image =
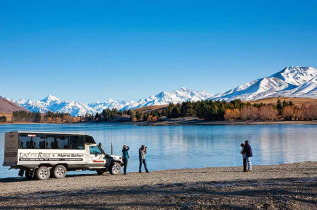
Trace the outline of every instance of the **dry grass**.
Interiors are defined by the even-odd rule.
[[[5,116],[7,120],[7,122],[11,122],[12,118],[12,113],[4,113],[0,112],[0,116]]]
[[[4,98],[0,97],[0,113],[12,113],[14,111],[27,111],[27,110],[20,106],[14,103],[9,101]]]
[[[300,106],[305,104],[306,105],[317,104],[317,98],[307,98],[289,97],[280,97],[280,100],[283,102],[285,99],[288,103],[288,101],[292,101],[295,105]],[[154,106],[143,107],[135,109],[133,109],[130,111],[137,112],[142,112],[142,113],[146,112],[150,112],[156,110],[161,110],[167,107],[169,105],[152,105]],[[252,104],[259,103],[271,104],[269,103],[275,104],[277,103],[278,97],[270,97],[272,98],[267,98],[251,101],[245,101],[246,103],[249,102]]]
[[[139,108],[130,110],[133,112],[143,112],[141,113],[150,112],[156,110],[161,110],[169,106],[167,105],[155,105],[151,106],[143,107]]]
[[[296,105],[300,106],[305,104],[306,105],[317,104],[317,99],[313,98],[306,98],[288,97],[280,97],[280,99],[283,103],[284,100],[288,102],[289,101],[291,101]],[[271,103],[276,104],[278,99],[278,97],[272,97],[270,98],[266,98],[253,101],[250,101],[251,104],[260,103],[270,104]]]

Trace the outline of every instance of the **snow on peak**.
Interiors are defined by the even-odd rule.
[[[182,92],[190,91],[190,90],[184,87],[182,87],[177,91],[184,91]]]
[[[46,103],[55,102],[60,102],[62,101],[55,96],[49,94],[48,96],[41,100],[41,101]]]
[[[184,87],[170,92],[164,91],[144,99],[140,99],[136,101],[121,101],[110,99],[104,102],[96,102],[88,104],[79,102],[69,101],[63,101],[54,96],[49,95],[41,101],[31,100],[11,100],[21,106],[31,111],[36,111],[45,112],[49,111],[60,112],[67,112],[74,116],[99,113],[104,109],[110,109],[115,108],[119,110],[135,109],[136,108],[154,105],[163,105],[171,103],[180,103],[186,101],[196,101],[209,99],[218,100],[224,100],[229,101],[237,99],[246,100],[254,100],[267,97],[281,96],[300,97],[317,97],[317,69],[312,67],[290,66],[268,77],[261,78],[239,86],[235,88],[219,94],[213,95],[205,91],[196,91],[188,89]]]
[[[254,100],[267,97],[282,96],[307,97],[315,97],[316,93],[313,91],[317,91],[314,87],[315,83],[311,82],[317,78],[317,69],[312,67],[290,66],[292,67],[287,67],[280,71],[274,74],[269,77],[265,77],[237,87],[226,92],[217,94],[211,98],[217,100],[226,100],[228,101],[236,99],[247,100]]]
[[[317,70],[316,68],[308,67],[294,66],[290,66],[292,67],[287,67],[285,68],[281,71],[277,73],[272,75],[271,77],[275,77],[281,79],[290,84],[298,86],[310,81],[312,79],[317,76]]]
[[[115,108],[119,110],[124,110],[137,108],[146,106],[155,105],[162,105],[172,103],[180,103],[186,101],[192,101],[205,100],[213,95],[205,91],[194,91],[183,87],[183,88],[169,92],[164,91],[158,94],[149,97],[145,99],[141,99],[137,101],[119,101],[111,99],[107,101],[103,102],[96,102],[88,104],[79,102],[71,101],[63,101],[54,96],[50,95],[43,99],[39,101],[31,100],[19,100],[14,102],[23,107],[31,111],[36,111],[45,112],[49,111],[58,112],[64,112],[69,113],[74,116],[89,114],[94,114],[97,112],[101,113],[103,109],[110,109]]]

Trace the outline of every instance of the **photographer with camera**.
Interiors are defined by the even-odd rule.
[[[145,156],[147,153],[147,147],[144,146],[146,145],[142,145],[139,150],[139,159],[140,163],[139,168],[139,173],[143,172],[141,171],[142,167],[142,162],[144,165],[145,170],[148,174],[149,173],[149,169],[148,171],[147,166]]]
[[[127,166],[128,162],[129,155],[128,153],[129,147],[127,145],[123,145],[122,153],[122,157],[124,165],[124,175],[126,175]]]

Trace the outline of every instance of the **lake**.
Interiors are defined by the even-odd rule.
[[[66,125],[44,124],[33,124],[31,125],[0,125],[0,178],[11,177],[17,177],[18,170],[8,170],[8,167],[3,167],[4,145],[4,133],[17,130],[24,131],[76,132],[84,132],[94,137],[97,143],[101,142],[105,151],[110,154],[110,143],[112,138],[113,144],[114,155],[122,155],[122,145],[126,145],[130,146],[128,172],[134,172],[138,171],[138,150],[143,143],[148,147],[147,161],[149,170],[154,171],[159,170],[226,166],[242,166],[242,160],[240,152],[241,148],[240,145],[244,140],[248,139],[253,150],[253,165],[279,164],[306,161],[317,161],[317,125],[267,125],[203,126],[139,126],[116,124],[78,124]],[[74,173],[90,173],[88,172],[71,172]]]

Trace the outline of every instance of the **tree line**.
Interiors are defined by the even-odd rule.
[[[223,101],[215,101],[211,100],[192,102],[191,101],[175,104],[170,103],[166,109],[158,110],[154,110],[150,112],[143,113],[137,111],[130,116],[130,121],[155,121],[164,118],[197,117],[204,120],[211,121],[245,121],[249,120],[254,121],[258,120],[261,121],[284,120],[317,120],[317,105],[307,105],[297,106],[291,101],[285,101],[277,100],[276,104],[270,103],[271,104],[259,103],[252,104],[249,102],[243,102],[238,99],[229,102]]]
[[[20,111],[14,111],[12,115],[12,122],[35,122],[40,123],[41,121],[41,116],[40,112],[36,112]]]
[[[14,111],[12,115],[12,122],[26,122],[45,123],[74,123],[79,122],[79,117],[73,117],[68,113],[57,112],[53,112],[49,111],[43,115],[39,112],[19,111]]]
[[[135,122],[140,121],[154,121],[172,118],[191,117],[196,117],[208,121],[245,121],[249,120],[253,121],[292,120],[317,120],[317,105],[305,105],[297,106],[291,101],[281,101],[279,98],[275,104],[256,103],[252,104],[249,102],[243,102],[238,99],[229,102],[208,100],[195,102],[189,101],[176,104],[170,103],[167,107],[155,110],[142,112],[140,111],[129,110],[105,109],[100,113],[92,114],[86,114],[85,116],[73,117],[68,113],[57,113],[49,111],[46,114],[42,115],[38,112],[17,111],[13,112],[12,122],[30,122],[53,123],[66,123],[91,122],[126,121],[131,121]],[[7,120],[0,116],[0,122],[4,122]]]

